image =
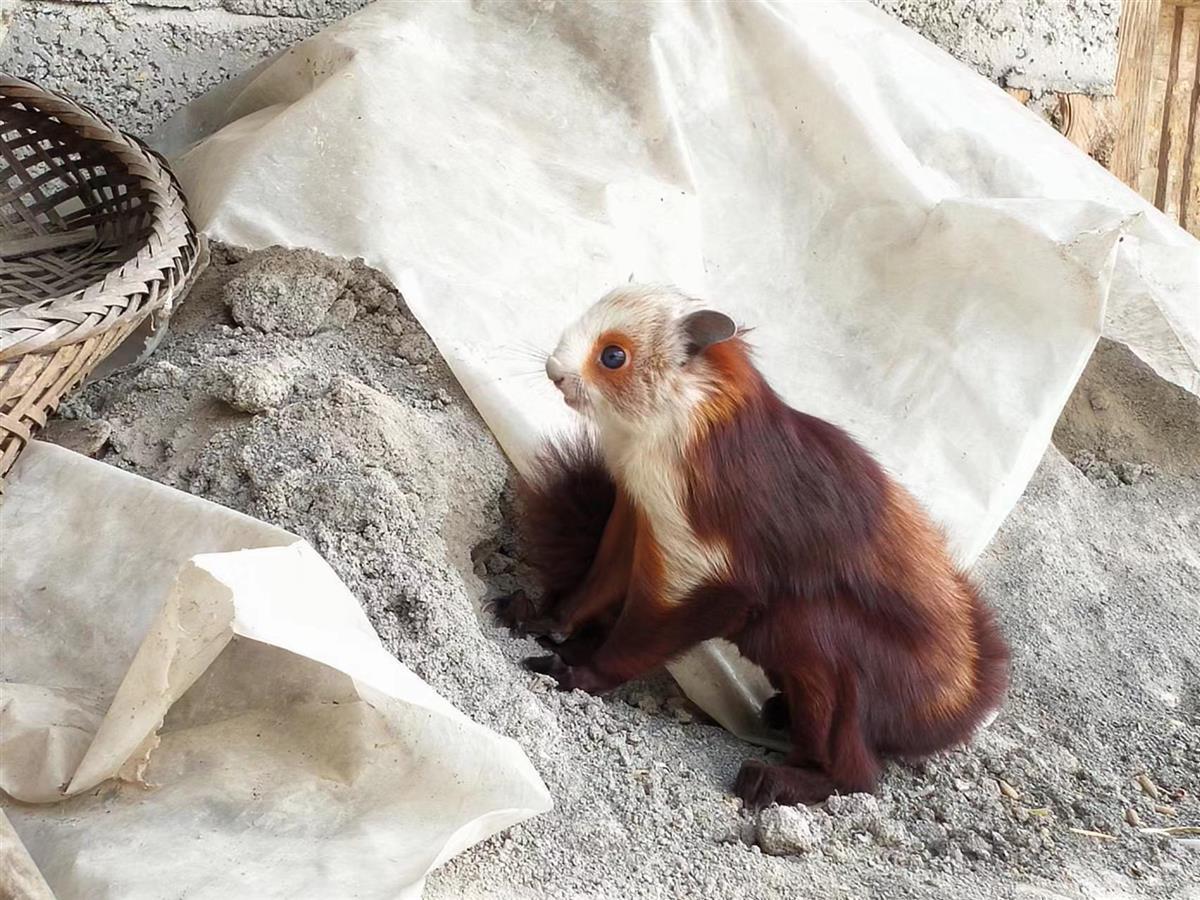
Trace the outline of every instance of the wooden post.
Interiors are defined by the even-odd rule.
[[[1160,26],[1159,41],[1169,44],[1169,52],[1159,54],[1168,58],[1166,72],[1160,133],[1155,160],[1155,205],[1185,227],[1194,226],[1195,212],[1196,168],[1197,119],[1200,115],[1200,6],[1173,4],[1163,10],[1168,13]]]
[[[1116,84],[1116,94],[1119,111],[1116,134],[1109,169],[1130,187],[1138,188],[1138,177],[1143,163],[1150,91],[1151,69],[1160,10],[1160,0],[1123,0],[1118,29],[1118,62]]]

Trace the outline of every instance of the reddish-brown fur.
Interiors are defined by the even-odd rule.
[[[549,448],[538,475],[524,484],[521,523],[527,556],[542,577],[547,601],[537,610],[520,596],[501,608],[501,617],[534,633],[565,632],[566,643],[544,642],[557,653],[529,661],[529,667],[555,675],[563,687],[602,691],[653,670],[702,640],[724,636],[764,670],[781,694],[763,713],[790,728],[794,750],[784,766],[747,761],[735,788],[748,805],[819,802],[834,791],[873,791],[884,758],[922,756],[967,740],[986,715],[999,705],[1007,685],[1009,652],[991,613],[967,578],[949,559],[943,538],[911,496],[841,429],[788,407],[761,378],[740,337],[705,348],[707,362],[720,373],[720,388],[698,411],[685,472],[688,520],[699,538],[726,547],[731,571],[718,583],[703,584],[680,602],[664,602],[654,586],[662,576],[653,533],[617,488],[591,445]]]

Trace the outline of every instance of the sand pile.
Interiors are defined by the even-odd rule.
[[[375,271],[301,250],[246,253],[218,246],[212,264],[174,319],[170,336],[149,364],[91,386],[71,399],[47,435],[112,463],[286,527],[312,541],[362,602],[385,642],[402,660],[469,716],[521,742],[555,798],[556,808],[453,859],[427,885],[429,898],[922,897],[1195,897],[1200,851],[1159,830],[1200,822],[1200,403],[1157,379],[1120,347],[1104,345],[1089,368],[1027,493],[975,570],[1014,645],[1013,695],[998,721],[972,746],[911,767],[890,766],[878,796],[836,797],[822,807],[743,813],[729,790],[742,758],[756,753],[705,720],[663,676],[605,698],[559,693],[515,663],[535,649],[479,615],[482,600],[522,583],[507,520],[510,471],[492,439],[396,292]]]

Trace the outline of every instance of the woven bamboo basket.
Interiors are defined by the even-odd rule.
[[[16,77],[0,74],[0,485],[22,449],[66,395],[107,360],[132,334],[139,346],[160,332],[173,304],[179,301],[207,258],[206,245],[189,218],[182,192],[161,157],[79,104]]]

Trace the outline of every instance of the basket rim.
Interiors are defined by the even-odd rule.
[[[0,73],[0,96],[24,102],[75,131],[81,141],[98,144],[146,188],[150,220],[146,239],[132,256],[84,289],[0,311],[0,364],[30,353],[46,353],[134,323],[165,306],[170,307],[175,291],[190,279],[204,243],[189,215],[183,191],[162,156],[79,102],[17,76]]]

